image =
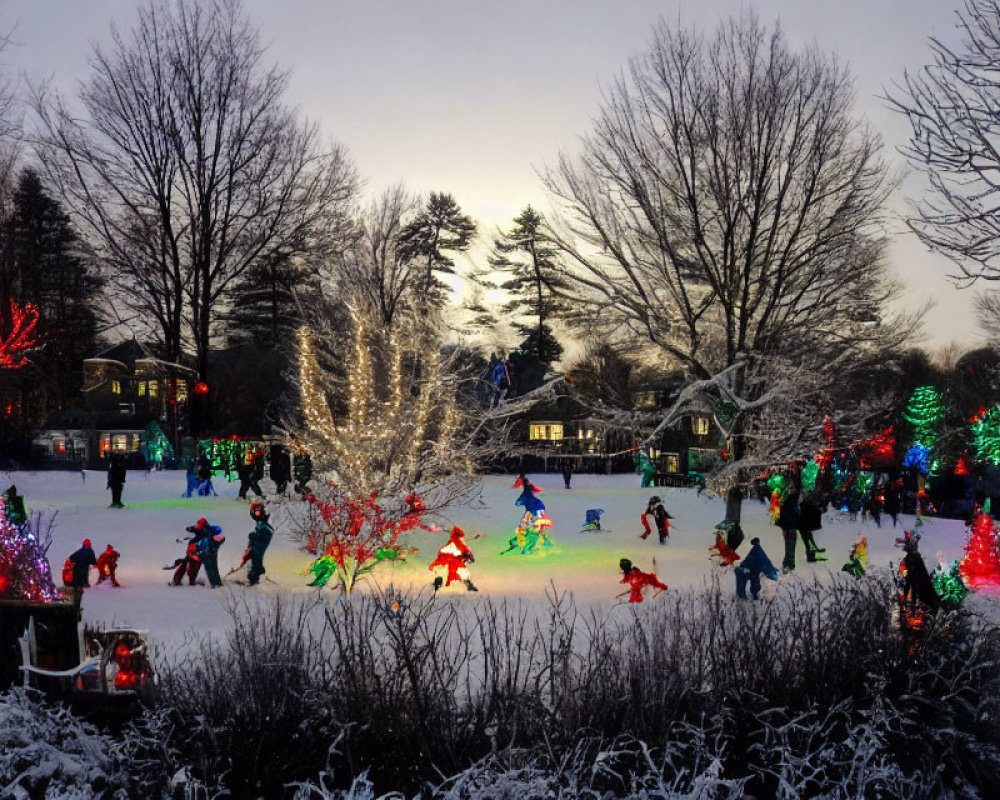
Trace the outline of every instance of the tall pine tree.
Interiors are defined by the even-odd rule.
[[[423,303],[443,302],[446,286],[436,277],[435,273],[454,274],[454,262],[445,252],[460,253],[468,250],[476,234],[477,226],[470,216],[463,214],[461,208],[450,194],[432,192],[424,209],[402,231],[399,238],[400,254],[423,264],[423,277],[418,283],[418,300]]]
[[[75,405],[82,385],[82,360],[95,354],[98,319],[95,303],[102,284],[80,250],[77,236],[61,204],[47,193],[37,173],[30,168],[20,172],[13,199],[12,240],[19,296],[22,301],[34,304],[39,313],[38,334],[44,346],[32,356],[31,376],[37,383],[39,394],[32,397],[32,404],[39,414]]]
[[[566,289],[566,284],[559,272],[552,240],[545,231],[543,218],[528,204],[513,221],[513,227],[494,241],[494,248],[490,263],[493,269],[511,276],[500,286],[514,296],[502,307],[504,312],[532,318],[530,322],[514,320],[514,326],[525,339],[521,345],[522,352],[547,365],[559,359],[563,349],[554,336],[547,321],[564,306],[558,292]]]

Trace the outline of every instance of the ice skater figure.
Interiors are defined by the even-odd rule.
[[[866,536],[862,535],[852,547],[848,560],[841,569],[857,578],[864,576],[868,565],[868,548]]]
[[[89,578],[89,571],[91,567],[97,565],[97,560],[90,539],[86,538],[82,542],[82,546],[68,557],[63,573],[64,583],[76,590],[80,591],[90,587]]]
[[[644,532],[639,538],[647,539],[651,533],[651,529],[647,520],[648,515],[652,514],[656,526],[660,544],[665,544],[669,538],[669,533],[670,525],[669,520],[673,518],[667,511],[659,496],[652,496],[650,499],[646,509],[641,516]]]
[[[751,549],[743,560],[735,569],[737,588],[737,596],[742,599],[747,599],[746,588],[749,583],[751,597],[757,600],[761,587],[760,575],[764,574],[772,580],[778,580],[779,575],[777,570],[761,547],[759,538],[754,536],[751,540]]]
[[[622,558],[619,563],[623,576],[620,582],[629,585],[629,603],[641,603],[644,599],[642,592],[647,587],[654,589],[652,597],[657,596],[660,592],[668,590],[668,586],[659,580],[654,572],[643,572],[628,559]]]
[[[177,559],[170,565],[164,566],[164,570],[175,570],[169,585],[180,586],[186,574],[190,585],[195,585],[201,568],[201,561],[197,554],[194,534],[187,540],[185,556]]]
[[[96,565],[99,575],[96,585],[100,585],[108,578],[113,588],[120,588],[121,584],[116,580],[116,572],[120,553],[114,549],[112,545],[108,544],[106,550],[97,558]]]
[[[225,536],[221,532],[221,528],[208,523],[207,519],[201,518],[194,526],[190,526],[187,530],[194,534],[193,542],[195,552],[204,568],[207,579],[212,588],[218,588],[222,586],[222,581],[218,566],[218,551],[225,540]]]
[[[266,571],[263,564],[263,558],[274,534],[274,529],[269,523],[269,516],[263,504],[259,503],[253,503],[250,508],[250,515],[255,523],[255,528],[249,535],[247,550],[250,566],[248,573],[248,583],[252,586],[257,584]]]
[[[447,573],[445,580],[440,576],[435,577],[433,585],[436,592],[443,585],[447,587],[454,581],[460,581],[464,583],[468,591],[479,591],[471,580],[467,564],[475,561],[474,556],[465,541],[465,532],[457,526],[453,526],[448,542],[439,550],[436,558],[429,564],[428,569],[432,570],[438,567],[446,567]]]
[[[564,481],[564,485],[567,490],[571,488],[571,481],[573,474],[573,466],[570,460],[566,459],[563,463],[561,471]]]
[[[120,453],[116,453],[111,456],[108,470],[107,487],[112,493],[112,501],[109,507],[118,508],[123,508],[122,497],[122,493],[126,478],[127,468],[125,462],[124,455]]]
[[[727,543],[721,531],[716,531],[716,544],[708,548],[709,551],[715,551],[712,558],[718,558],[723,566],[730,566],[741,558],[738,555]]]
[[[12,484],[5,492],[3,497],[4,513],[7,520],[12,526],[19,528],[27,522],[27,515],[25,507],[24,498],[17,493],[16,486]]]

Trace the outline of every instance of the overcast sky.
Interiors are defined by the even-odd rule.
[[[271,58],[291,70],[291,100],[350,150],[372,193],[401,180],[413,191],[448,190],[488,233],[509,222],[528,201],[544,210],[546,201],[535,172],[564,149],[572,150],[597,111],[601,88],[630,57],[646,48],[653,24],[661,15],[671,24],[711,29],[720,18],[752,6],[765,21],[779,18],[794,46],[813,41],[847,61],[857,77],[857,110],[878,129],[891,149],[906,140],[906,120],[888,111],[877,97],[908,68],[917,68],[929,58],[928,35],[953,39],[955,0],[659,0],[247,0],[245,6],[269,45]],[[0,0],[0,21],[15,28],[16,46],[3,55],[8,67],[35,79],[49,78],[69,91],[86,71],[91,44],[107,41],[111,22],[128,29],[139,4],[131,0]],[[917,239],[896,226],[890,261],[908,287],[900,301],[912,305],[934,298],[939,305],[927,318],[928,344],[973,343],[981,338],[974,324],[971,290],[958,291],[946,278],[950,262],[926,252]],[[893,204],[900,212],[905,208],[904,194],[920,191],[920,181],[910,178]]]

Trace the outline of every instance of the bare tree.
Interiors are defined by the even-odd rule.
[[[401,235],[417,213],[417,201],[401,184],[387,190],[372,202],[361,216],[351,246],[345,249],[339,260],[340,273],[352,294],[362,299],[377,315],[383,328],[392,328],[398,314],[416,289],[424,270],[412,249],[401,244]]]
[[[914,328],[909,320],[887,319],[884,309],[893,289],[884,271],[883,205],[891,187],[876,135],[852,116],[852,81],[846,68],[814,49],[791,53],[779,28],[768,29],[750,15],[724,22],[711,39],[658,25],[649,52],[635,59],[606,92],[601,112],[578,157],[563,156],[543,177],[565,209],[554,233],[572,264],[573,291],[605,325],[606,333],[641,337],[686,369],[694,383],[650,435],[654,436],[690,403],[710,401],[728,438],[727,518],[739,520],[741,491],[755,457],[752,437],[767,406],[783,398],[818,399],[844,372],[903,340]],[[805,449],[821,427],[786,420],[785,427],[802,432],[795,447]],[[826,408],[813,408],[819,422]]]
[[[74,213],[94,250],[137,309],[157,321],[167,356],[175,359],[189,340],[194,345],[202,378],[207,376],[212,324],[232,283],[255,262],[323,247],[343,233],[346,205],[356,188],[354,171],[341,147],[322,147],[317,126],[305,122],[282,102],[288,79],[284,73],[265,64],[261,39],[236,0],[177,0],[169,6],[151,2],[140,11],[136,26],[127,36],[114,29],[111,51],[94,48],[91,77],[81,86],[79,100],[83,115],[78,115],[58,96],[36,88],[32,102],[39,121],[36,143],[49,178]]]
[[[908,117],[912,127],[909,144],[900,151],[929,179],[931,191],[916,205],[916,213],[907,222],[925,245],[949,257],[960,270],[954,279],[967,286],[979,279],[1000,280],[1000,122],[995,111],[1000,91],[1000,76],[996,68],[1000,55],[1000,2],[996,0],[967,0],[957,14],[962,41],[960,47],[952,47],[935,37],[930,38],[933,62],[914,74],[908,73],[887,99],[893,108]]]
[[[988,338],[993,342],[1000,340],[1000,291],[992,290],[977,296],[975,302],[979,327]]]

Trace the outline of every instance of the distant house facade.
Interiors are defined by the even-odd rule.
[[[601,470],[618,471],[631,469],[637,457],[634,432],[617,428],[567,391],[553,400],[538,404],[526,415],[517,434],[528,453],[542,460],[541,468],[548,469],[564,459],[572,457],[584,467],[588,461],[601,463]],[[721,456],[722,436],[709,410],[686,413],[663,432],[654,444],[644,450],[657,469],[655,481],[660,484],[686,485],[692,472],[702,474],[715,466]],[[652,413],[668,409],[685,384],[683,376],[678,373],[664,379],[631,387],[635,409]]]
[[[56,466],[60,461],[103,469],[112,453],[120,453],[135,462],[140,461],[152,423],[173,443],[188,434],[190,417],[189,407],[197,372],[186,365],[160,360],[134,339],[112,347],[83,362],[84,378],[81,407],[52,414],[46,428],[38,432],[33,441],[35,457]]]

